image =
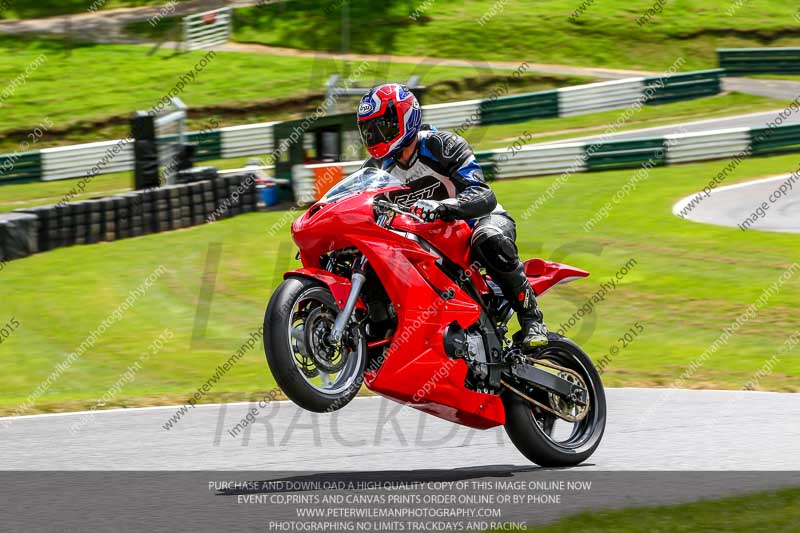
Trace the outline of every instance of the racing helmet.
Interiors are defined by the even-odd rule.
[[[375,86],[361,99],[357,115],[357,121],[362,140],[371,156],[380,159],[395,156],[415,139],[421,127],[422,115],[418,100],[406,86],[394,83]]]

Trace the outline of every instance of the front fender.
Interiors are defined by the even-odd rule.
[[[319,268],[301,268],[284,273],[284,279],[288,279],[294,277],[302,277],[314,279],[326,285],[331,292],[339,309],[342,309],[351,291],[351,281],[344,277]],[[367,310],[366,306],[359,296],[356,305],[356,309]]]

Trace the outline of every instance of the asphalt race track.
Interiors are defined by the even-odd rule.
[[[531,465],[518,453],[500,428],[484,431],[469,430],[378,397],[358,398],[338,413],[323,415],[302,411],[290,402],[275,402],[262,409],[254,424],[235,438],[228,433],[247,413],[252,404],[243,403],[197,406],[167,432],[163,427],[177,407],[163,407],[99,411],[81,424],[82,414],[62,414],[0,419],[0,470],[321,470],[334,471],[484,467],[488,465]],[[679,389],[609,389],[608,394],[609,418],[604,439],[585,469],[623,470],[800,470],[800,395],[768,392],[683,390]]]
[[[16,531],[63,531],[76,524],[80,530],[151,531],[286,531],[299,521],[307,527],[321,524],[321,519],[299,518],[313,497],[324,516],[338,516],[342,512],[381,512],[369,498],[420,498],[426,509],[436,507],[449,512],[473,512],[486,507],[497,522],[481,522],[467,529],[487,530],[494,524],[543,524],[571,514],[594,509],[670,504],[800,486],[800,395],[762,392],[661,389],[608,389],[609,419],[603,443],[588,463],[572,469],[543,469],[531,464],[514,449],[500,428],[481,432],[460,427],[378,397],[358,398],[336,414],[321,415],[307,413],[288,402],[273,402],[261,410],[251,431],[231,437],[228,431],[258,403],[199,406],[168,431],[162,427],[177,408],[163,407],[96,412],[92,419],[80,413],[0,419],[0,499],[12,513],[0,513],[4,526]],[[404,509],[404,504],[385,499],[401,513],[420,513],[419,505]],[[361,505],[318,504],[325,495]],[[457,493],[472,500],[465,506],[454,504]],[[491,497],[492,506],[473,504]],[[420,530],[431,530],[429,522],[419,522]],[[244,488],[224,488],[239,482]],[[501,488],[507,482],[517,488]]]
[[[785,193],[775,191],[792,178],[790,174],[742,183],[710,190],[709,194],[702,193],[699,201],[690,210],[690,205],[696,194],[685,197],[673,206],[673,214],[683,217],[691,221],[734,227],[743,227],[748,230],[752,229],[768,231],[800,233],[800,180],[796,176],[793,182],[784,186]]]

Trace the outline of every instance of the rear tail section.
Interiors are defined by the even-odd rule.
[[[547,261],[540,259],[531,259],[524,262],[525,273],[531,285],[537,296],[541,295],[555,285],[569,282],[577,279],[586,277],[590,275],[587,271],[561,263]]]

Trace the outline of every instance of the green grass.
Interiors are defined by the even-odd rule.
[[[464,134],[476,149],[493,149],[506,147],[513,143],[523,132],[527,132],[525,143],[552,141],[592,135],[602,135],[611,125],[616,123],[623,111],[618,110],[573,117],[546,119],[536,119],[521,123],[473,127]],[[785,105],[785,101],[738,93],[730,93],[700,99],[656,106],[644,106],[629,120],[614,131],[618,132],[737,115],[770,110],[780,111]]]
[[[22,326],[0,345],[0,371],[6,377],[0,396],[0,411],[12,412],[85,337],[152,271],[163,264],[168,272],[114,326],[39,399],[36,409],[44,411],[89,407],[167,326],[176,336],[123,390],[112,404],[125,406],[184,401],[260,324],[267,299],[292,261],[287,212],[252,213],[204,226],[116,242],[60,249],[5,264],[0,274],[0,324],[14,316]],[[646,331],[608,363],[603,377],[606,385],[669,386],[800,254],[798,235],[756,232],[692,223],[670,215],[673,202],[701,188],[724,166],[723,162],[657,168],[590,233],[581,226],[632,177],[633,170],[575,175],[528,221],[520,216],[554,181],[554,177],[498,182],[493,185],[501,202],[517,219],[521,256],[559,259],[593,272],[590,278],[554,289],[540,300],[548,323],[555,329],[568,318],[632,257],[638,263],[585,321],[568,332],[598,360],[639,320]],[[800,288],[800,276],[795,276],[685,383],[686,387],[742,388],[798,327],[797,295]],[[244,399],[273,385],[259,348],[247,354],[206,399]],[[205,340],[192,346],[191,340],[208,246],[219,241],[223,247]],[[800,359],[784,355],[757,385],[764,390],[799,391]],[[790,171],[798,167],[798,155],[746,160],[727,182]],[[267,231],[277,223],[283,229],[271,238]]]
[[[667,533],[686,532],[707,533],[724,531],[730,533],[749,533],[754,531],[787,532],[796,532],[800,521],[800,488],[775,491],[713,500],[704,500],[682,505],[640,507],[618,510],[587,512],[568,517],[548,526],[527,529],[530,533],[601,533],[605,532],[622,533],[646,532],[651,533]]]
[[[800,29],[794,18],[798,6],[781,0],[750,0],[729,17],[730,0],[673,0],[666,3],[662,12],[641,27],[636,21],[656,2],[652,0],[632,0],[624,2],[594,2],[573,22],[569,17],[581,4],[581,0],[545,0],[534,2],[516,2],[437,0],[432,2],[402,1],[382,2],[379,12],[366,0],[347,1],[351,16],[351,50],[355,52],[461,58],[476,60],[502,60],[645,69],[661,71],[673,64],[679,56],[685,59],[685,70],[714,67],[717,63],[715,50],[719,47],[790,46],[800,44]],[[292,3],[237,10],[235,36],[237,40],[308,49],[341,50],[341,2],[317,2],[298,0]],[[411,17],[419,9],[417,21]]]
[[[765,74],[763,75],[758,75],[746,76],[748,77],[758,79],[786,80],[787,81],[800,82],[800,74]]]
[[[62,41],[0,38],[0,53],[5,58],[0,65],[0,88],[15,87],[3,101],[0,116],[0,132],[17,131],[19,135],[6,139],[2,145],[12,150],[34,126],[49,118],[54,125],[41,141],[41,145],[53,144],[54,139],[63,141],[62,132],[77,128],[83,136],[90,132],[94,134],[113,118],[115,124],[124,126],[134,110],[152,108],[206,56],[202,51],[178,55],[163,50],[148,56],[149,48],[140,46],[80,44],[68,51]],[[361,68],[361,62],[347,66],[341,61],[242,53],[217,53],[179,95],[191,109],[202,109],[203,120],[211,114],[241,116],[243,108],[272,103],[273,112],[280,113],[293,106],[299,111],[310,107],[305,97],[324,94],[324,83],[331,74],[361,73],[354,76],[355,85],[369,86],[388,80],[405,80],[416,73],[431,87],[430,103],[485,94],[510,72],[495,72],[477,65],[475,69],[372,62]],[[518,92],[548,89],[590,81],[586,78],[560,76],[541,76],[529,71],[511,88]],[[25,77],[26,68],[35,62],[38,66]]]
[[[19,0],[10,2],[7,10],[0,10],[0,19],[9,18],[34,18],[49,17],[67,14],[79,14],[87,12],[91,6],[95,6],[98,11],[119,8],[149,6],[166,4],[166,0],[96,0],[41,0],[35,2],[28,2]]]

